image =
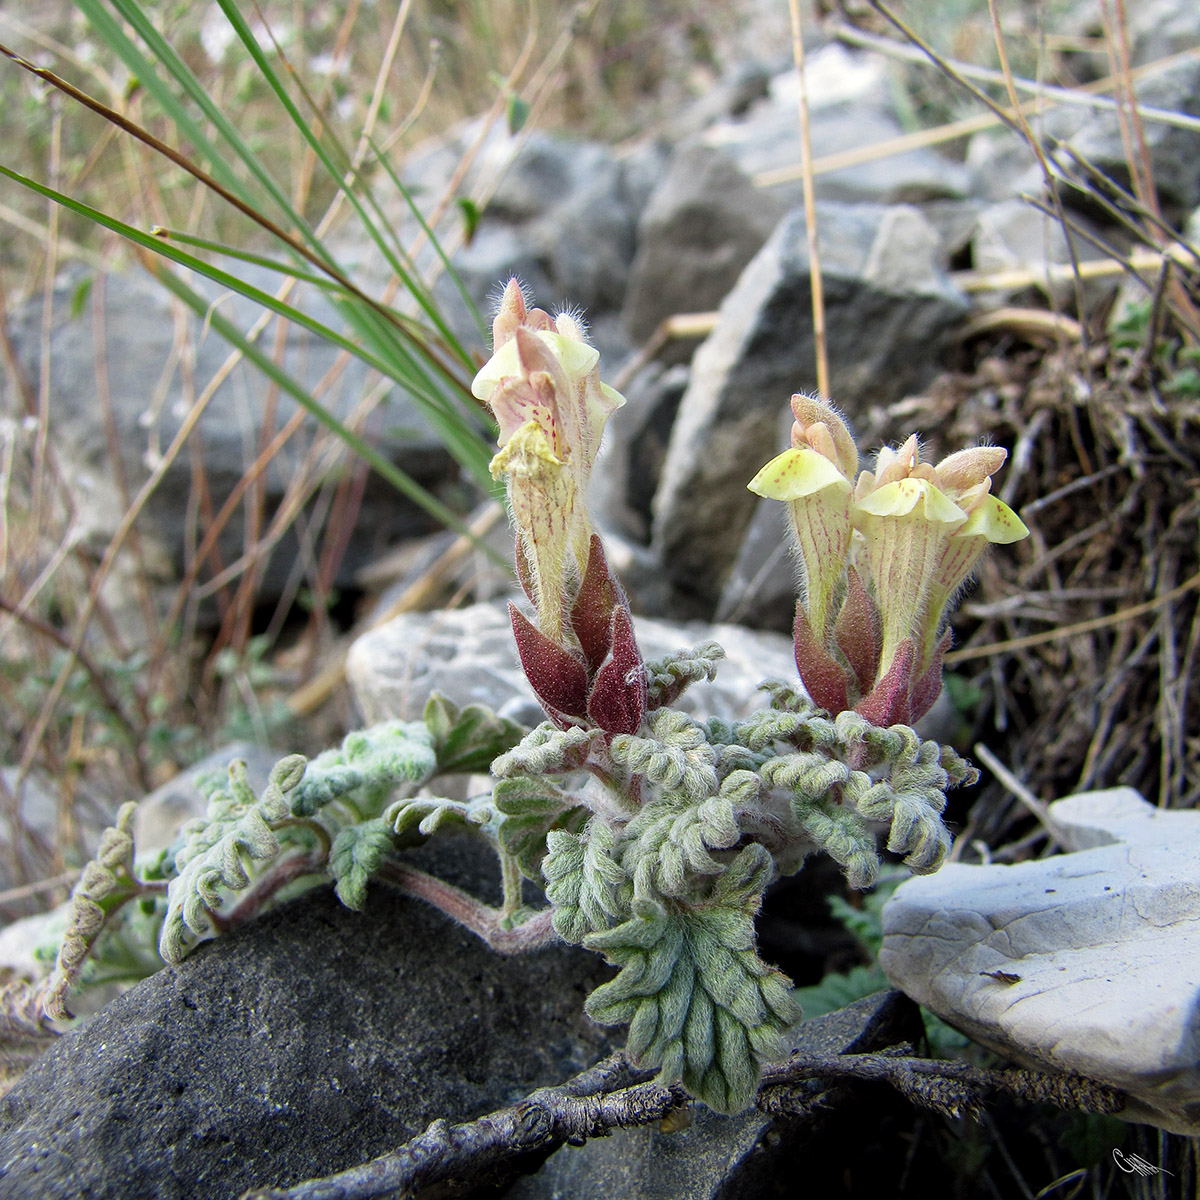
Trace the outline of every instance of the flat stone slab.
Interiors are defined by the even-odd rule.
[[[1050,820],[1069,853],[1015,865],[948,865],[934,875],[907,880],[884,909],[880,965],[894,985],[976,1040],[1011,1059],[1039,1069],[1078,1073],[1124,1091],[1130,1099],[1123,1117],[1189,1136],[1200,1133],[1200,914],[1200,812],[1157,810],[1128,787],[1070,797],[1050,806]]]

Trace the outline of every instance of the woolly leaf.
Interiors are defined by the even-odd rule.
[[[707,740],[704,728],[686,714],[672,709],[660,709],[651,715],[647,737],[620,734],[613,739],[611,749],[613,761],[635,774],[643,775],[647,781],[668,791],[676,791],[694,802],[699,802],[716,792],[718,784],[715,768],[716,753]]]
[[[461,710],[441,693],[433,692],[425,708],[422,720],[430,733],[437,762],[437,771],[441,773],[472,773],[487,772],[495,758],[516,746],[527,731],[516,723],[500,717],[482,705],[470,705]]]
[[[396,801],[383,813],[383,818],[394,831],[396,848],[406,848],[421,845],[431,836],[445,826],[476,831],[488,823],[493,815],[488,800],[460,801],[442,797],[421,796]]]
[[[568,942],[580,944],[588,934],[608,929],[619,919],[627,915],[628,894],[630,890],[625,872],[613,857],[615,837],[611,828],[600,817],[593,817],[579,834],[564,830],[551,830],[547,835],[548,852],[542,865],[547,897],[554,909],[552,920],[556,932]]]
[[[769,853],[759,844],[742,849],[702,906],[662,905],[637,900],[631,918],[609,930],[588,935],[584,943],[621,968],[614,979],[596,989],[586,1002],[589,1015],[603,1024],[630,1023],[627,1053],[643,1065],[660,1068],[659,1080],[666,1085],[680,1080],[691,1094],[721,1113],[743,1111],[754,1099],[763,1063],[786,1055],[789,1029],[800,1016],[786,976],[762,963],[755,950],[753,919],[773,870]]]
[[[378,869],[384,858],[393,848],[393,826],[383,817],[344,827],[333,841],[329,861],[329,868],[336,884],[336,894],[343,904],[352,909],[361,910],[365,901],[367,884],[370,878]]]
[[[536,776],[574,771],[582,767],[592,749],[593,739],[601,736],[593,731],[579,727],[559,730],[547,721],[535,728],[512,750],[496,759],[492,765],[492,773],[499,778],[522,774]]]
[[[723,649],[717,642],[708,641],[692,649],[683,650],[645,665],[647,684],[647,707],[651,710],[672,704],[693,683],[711,681],[716,677],[718,661],[726,655]]]
[[[516,776],[499,781],[494,788],[493,802],[500,815],[497,832],[500,843],[515,859],[523,875],[540,885],[543,881],[542,862],[547,853],[547,836],[551,830],[562,829],[576,833],[587,820],[588,809],[574,802],[574,797],[548,781],[525,776]]]
[[[128,801],[118,812],[115,824],[103,832],[95,858],[87,863],[71,895],[68,922],[43,994],[43,1006],[47,1015],[56,1020],[70,1020],[72,1015],[66,1007],[67,993],[75,986],[111,911],[122,904],[137,887],[132,875],[133,842],[132,827],[137,805]]]
[[[289,820],[290,810],[285,792],[294,792],[304,776],[305,759],[295,754],[279,761],[273,769],[266,789],[256,802],[246,782],[245,764],[237,760],[230,765],[228,789],[213,792],[205,818],[189,823],[184,829],[184,847],[175,855],[176,877],[168,884],[167,907],[160,937],[159,953],[166,962],[178,963],[198,939],[213,933],[213,913],[223,905],[231,893],[247,889],[262,863],[275,859],[284,848],[272,825]]]
[[[424,723],[397,721],[383,723],[348,735],[339,748],[323,752],[309,764],[303,779],[290,794],[291,809],[296,815],[310,816],[328,804],[344,797],[352,797],[359,812],[365,816],[376,816],[392,792],[400,785],[415,787],[427,781],[439,767],[431,733]]]

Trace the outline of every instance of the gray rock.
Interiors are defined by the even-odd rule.
[[[1075,1072],[1124,1091],[1130,1099],[1123,1117],[1189,1136],[1200,1134],[1200,1010],[1197,1000],[1195,965],[1200,948],[1200,890],[1195,883],[1195,865],[1200,848],[1200,812],[1160,812],[1127,787],[1071,797],[1049,806],[1049,821],[1071,853],[1015,865],[948,865],[935,875],[905,881],[884,910],[880,964],[893,984],[955,1026],[1007,1058],[1042,1070]]]
[[[582,1015],[583,998],[604,971],[600,958],[562,945],[516,959],[497,955],[437,911],[383,887],[375,887],[364,914],[350,911],[322,888],[197,951],[178,968],[160,971],[111,1004],[78,1031],[67,1034],[0,1100],[0,1196],[7,1200],[70,1198],[230,1200],[254,1185],[285,1184],[346,1168],[396,1146],[437,1118],[466,1119],[518,1100],[533,1087],[560,1082],[601,1056],[606,1043]]]
[[[642,544],[649,541],[653,496],[658,486],[674,421],[689,378],[688,368],[681,363],[668,368],[656,361],[640,371],[623,391],[626,403],[606,427],[604,441],[589,492],[589,510],[599,525]]]
[[[145,276],[111,276],[104,280],[105,353],[117,440],[131,489],[139,487],[182,426],[191,402],[214,378],[230,353],[228,344],[189,316],[177,327],[168,292]],[[83,277],[73,270],[57,280],[49,342],[49,394],[56,449],[77,470],[107,477],[111,473],[103,412],[97,398],[93,312],[99,289],[93,286],[78,315],[71,315],[71,300]],[[219,509],[257,456],[269,383],[255,368],[243,363],[213,393],[193,435],[214,512]],[[459,471],[413,400],[393,387],[365,421],[361,433],[420,483],[435,489],[456,478]],[[331,386],[317,388],[342,353],[337,347],[297,327],[290,328],[282,366],[338,417],[347,418],[370,390],[367,366],[352,358]],[[367,481],[355,533],[349,539],[339,583],[389,542],[430,529],[430,518],[374,475]],[[171,463],[143,513],[144,526],[161,538],[177,570],[194,546],[199,498],[192,494],[195,462],[186,450]],[[314,417],[308,419],[262,475],[268,519],[281,500],[304,454],[322,428]],[[10,332],[19,365],[36,380],[41,360],[41,299],[13,311]],[[298,564],[305,560],[291,532],[273,548],[257,586],[260,600],[277,598]],[[198,278],[194,283],[239,329],[248,329],[262,310],[252,303]],[[245,548],[241,505],[217,547],[226,565],[238,559]],[[291,299],[315,317],[342,330],[345,325],[325,297],[306,292]],[[240,265],[239,276],[264,290],[278,286],[278,275],[250,264]],[[281,428],[299,408],[292,399],[280,394],[273,429]],[[186,353],[194,358],[185,373],[178,360],[176,341],[181,329],[186,332]],[[110,533],[123,515],[116,506],[105,515]]]
[[[470,242],[453,250],[451,257],[459,280],[486,320],[498,291],[511,276],[519,277],[543,307],[567,306],[581,309],[593,320],[621,308],[634,253],[637,215],[663,152],[653,144],[623,157],[602,144],[536,132],[515,139],[494,127],[460,185],[458,194],[467,195],[490,182],[491,192]],[[433,197],[441,193],[479,129],[476,122],[463,125],[410,157],[405,174],[419,195]],[[435,295],[454,331],[469,345],[484,347],[487,340],[468,311],[454,281],[445,274],[436,281]]]
[[[717,1200],[782,1194],[783,1178],[795,1170],[798,1154],[820,1136],[825,1117],[837,1106],[855,1103],[845,1093],[811,1085],[813,1100],[820,1098],[821,1114],[809,1119],[773,1118],[755,1110],[733,1117],[721,1117],[700,1106],[690,1129],[670,1134],[653,1127],[642,1127],[557,1151],[536,1175],[520,1180],[505,1194],[509,1200],[612,1200]],[[805,1056],[872,1052],[920,1035],[919,1016],[893,992],[880,992],[835,1013],[800,1025],[797,1046]]]
[[[782,202],[752,185],[728,155],[703,145],[691,144],[680,147],[672,157],[662,181],[642,213],[637,232],[637,253],[633,263],[622,319],[634,342],[645,343],[664,320],[676,313],[695,313],[717,308],[747,264],[766,241],[783,214]],[[681,347],[673,355],[670,345],[658,356],[665,361],[680,361],[682,356],[690,357],[690,347]]]
[[[672,435],[654,508],[653,544],[676,587],[710,612],[735,561],[757,500],[745,487],[762,465],[788,444],[780,432],[791,393],[816,389],[806,224],[802,210],[790,213],[748,267],[720,310],[717,327],[697,352]],[[908,206],[821,205],[817,215],[824,284],[832,398],[852,419],[860,409],[900,398],[933,374],[943,334],[967,312],[966,300],[950,285],[940,263],[938,238],[916,209]]]
[[[978,304],[1003,303],[1020,294],[1035,290],[1052,296],[1058,305],[1072,304],[1076,297],[1076,281],[1070,278],[1054,278],[1050,273],[1053,269],[1106,257],[1094,242],[1074,232],[1069,241],[1061,223],[1023,200],[1011,199],[988,206],[978,213],[971,243],[972,265],[976,271],[991,273],[1007,272],[1028,273],[1036,282],[1031,286],[1024,283],[976,295]],[[1079,293],[1084,311],[1089,311],[1093,302],[1112,290],[1114,283],[1106,278],[1092,281],[1079,281]],[[1077,215],[1072,219],[1089,229],[1089,224]]]
[[[793,623],[797,592],[797,573],[786,505],[761,498],[757,504],[728,579],[725,583],[716,609],[715,620],[790,633]]]
[[[888,82],[889,65],[884,56],[831,43],[808,55],[806,67],[812,153],[816,159],[889,141],[905,133],[893,104],[893,90]],[[759,183],[786,173],[771,189],[788,206],[799,203],[803,192],[798,169],[802,156],[798,111],[799,85],[795,70],[789,67],[771,78],[767,97],[749,107],[740,117],[718,122],[705,131],[705,141],[731,155],[745,173]],[[970,177],[963,167],[931,149],[918,149],[899,154],[883,154],[815,177],[818,198],[853,202],[908,203],[966,195]]]
[[[1074,106],[1061,106],[1048,111],[1038,131],[1049,146],[1061,141],[1097,170],[1128,190],[1131,178],[1117,112],[1111,107],[1091,109]],[[1142,122],[1156,190],[1169,218],[1175,217],[1200,203],[1200,176],[1194,165],[1200,155],[1200,130],[1183,128],[1145,114]],[[990,130],[971,139],[966,164],[973,174],[977,192],[994,199],[1044,192],[1044,177],[1032,151],[1017,134]],[[1191,56],[1137,82],[1135,91],[1142,106],[1195,117],[1200,115],[1200,61]],[[1083,182],[1084,177],[1064,149],[1054,154],[1066,176]],[[1081,197],[1066,189],[1063,196],[1068,204],[1080,202]]]
[[[345,668],[355,700],[368,724],[395,717],[410,719],[419,717],[431,692],[440,691],[461,707],[476,702],[532,725],[545,719],[520,669],[505,605],[480,604],[447,612],[405,614],[361,636],[352,647]],[[734,626],[689,625],[638,618],[634,624],[640,647],[647,661],[715,637],[727,650],[715,682],[691,687],[678,702],[680,707],[732,719],[742,717],[761,706],[763,696],[754,689],[765,678],[793,679],[796,674],[791,640],[777,634],[757,633]]]

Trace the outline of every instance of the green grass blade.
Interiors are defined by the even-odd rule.
[[[0,164],[0,174],[77,214],[178,265],[194,271],[251,300],[350,353],[410,391],[441,435],[445,432],[448,451],[490,492],[496,492],[488,470],[489,453],[480,436],[468,438],[462,421],[445,430],[445,398],[436,392],[414,391],[412,376],[397,376],[396,362],[379,356],[302,311],[158,237],[116,219]],[[320,419],[340,423],[305,392],[306,399]],[[236,329],[212,309],[210,321],[215,329]],[[405,476],[401,491],[419,487]],[[380,472],[394,483],[396,468]],[[439,520],[449,513],[439,505],[440,513],[430,512]],[[368,458],[372,466],[385,461],[377,455]],[[383,319],[375,312],[365,314],[358,308],[357,315]],[[205,312],[211,309],[210,303],[198,297]],[[158,277],[165,281],[175,279],[168,272]],[[239,348],[247,342],[237,334]],[[462,531],[455,517],[452,527]],[[262,354],[255,351],[255,362]]]

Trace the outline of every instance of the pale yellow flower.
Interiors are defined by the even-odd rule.
[[[515,279],[508,284],[493,326],[494,353],[473,379],[472,394],[489,405],[498,422],[500,451],[491,462],[492,476],[507,478],[510,505],[526,557],[533,570],[540,628],[553,639],[561,635],[566,580],[581,578],[589,558],[591,529],[583,501],[606,421],[625,399],[599,380],[597,351],[587,343],[577,320],[565,314],[552,318],[542,310],[528,307]]]

